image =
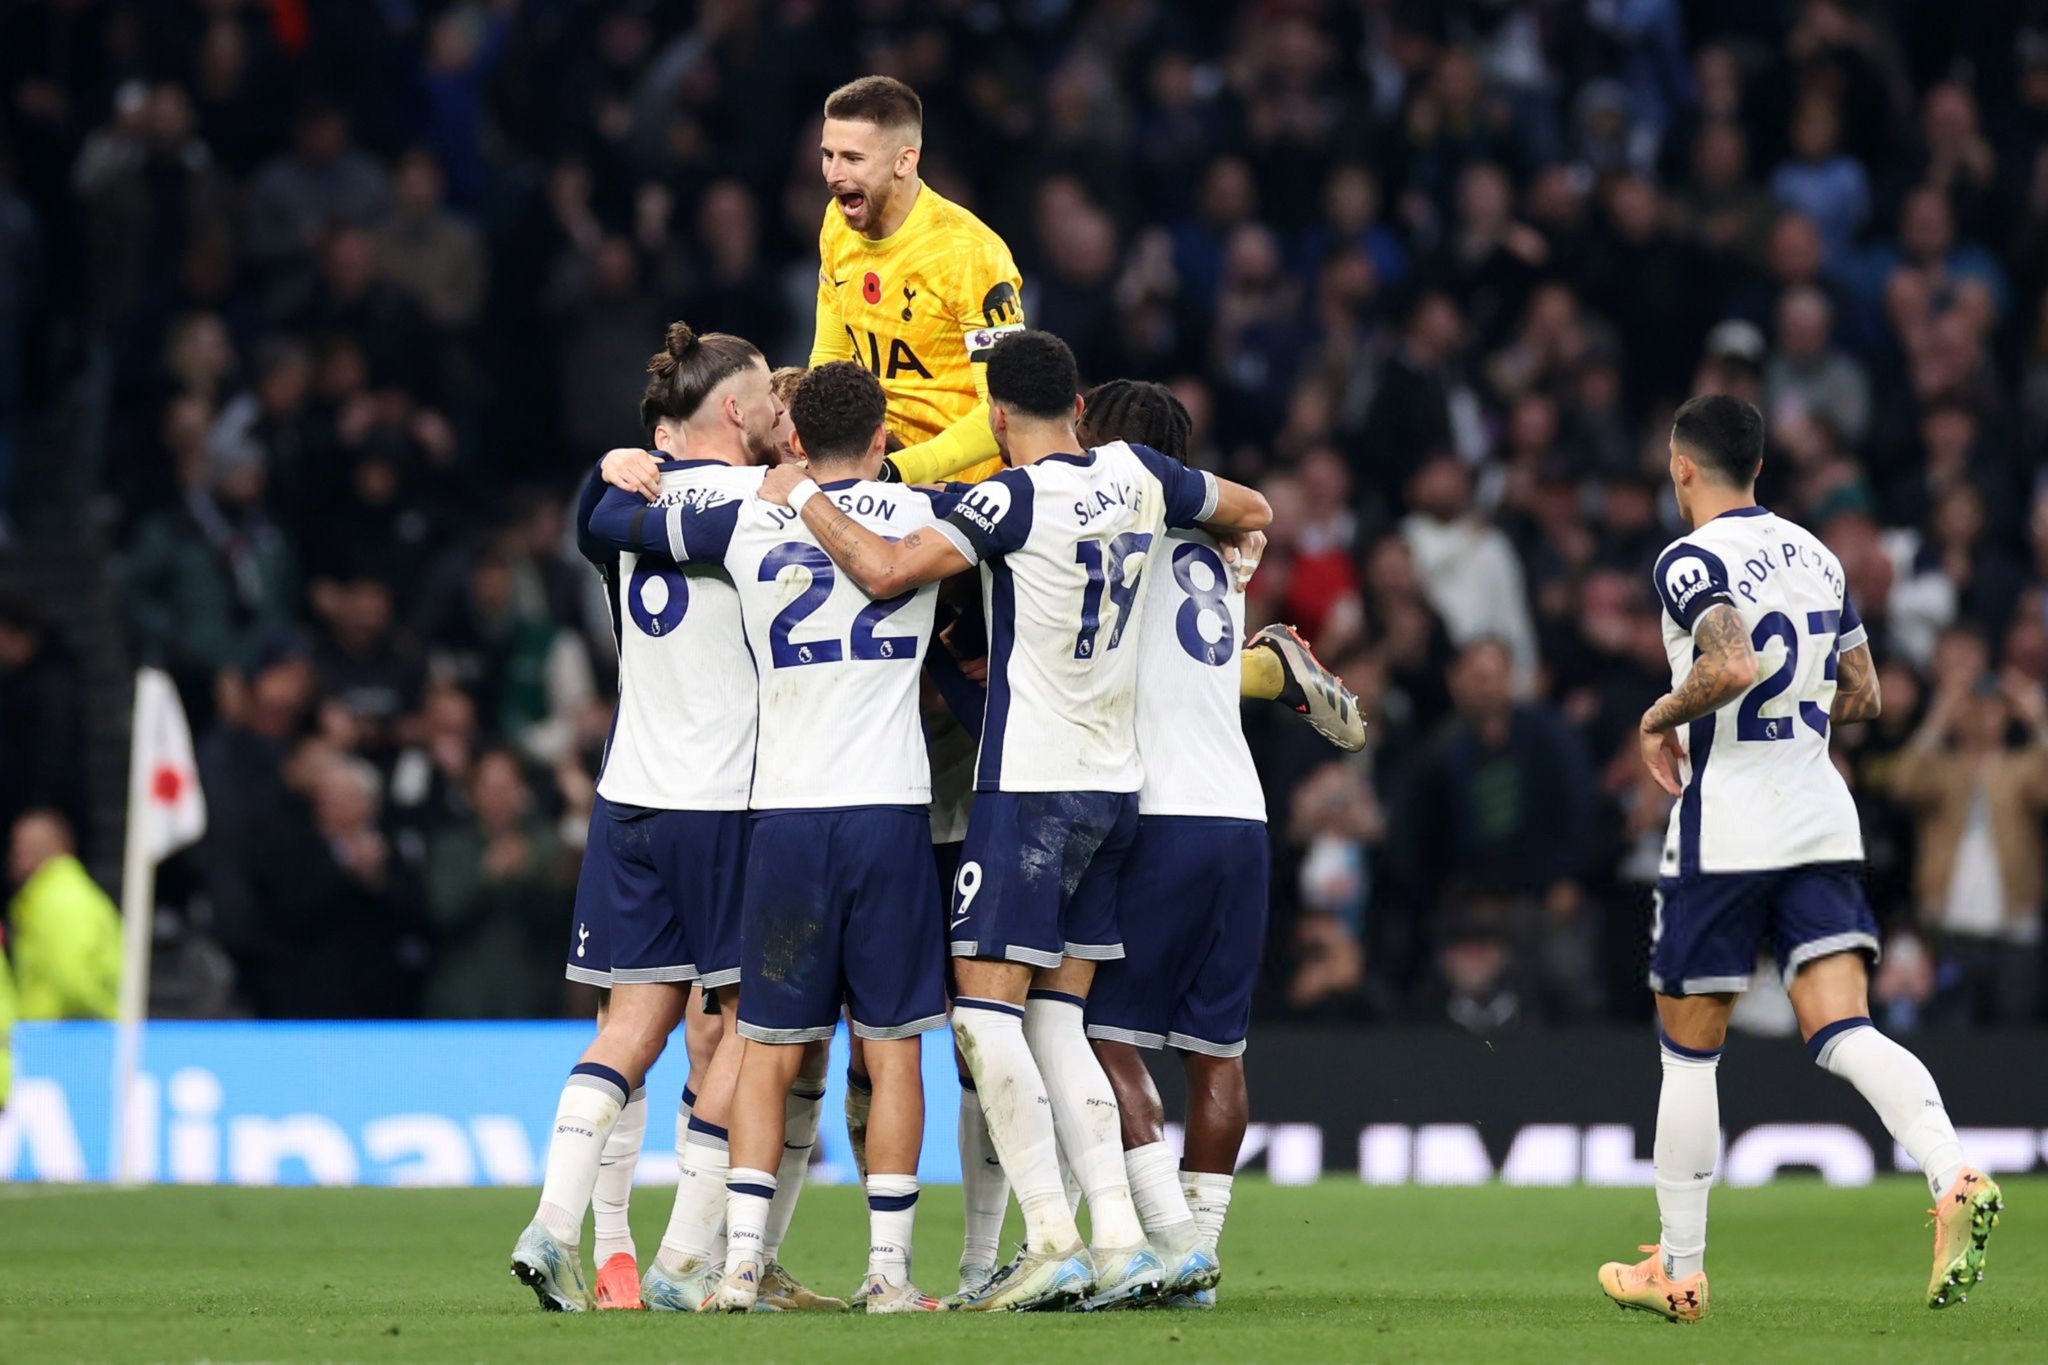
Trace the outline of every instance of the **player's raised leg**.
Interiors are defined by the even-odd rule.
[[[1355,695],[1317,659],[1308,643],[1292,625],[1274,624],[1261,629],[1246,648],[1242,657],[1242,686],[1246,696],[1276,700],[1296,711],[1319,733],[1337,747],[1355,753],[1365,744],[1365,723]]]
[[[1934,1259],[1926,1297],[1927,1307],[1940,1309],[1965,1301],[1972,1287],[1984,1278],[1986,1244],[2003,1208],[2001,1187],[1985,1173],[1969,1165],[1933,1076],[1913,1053],[1875,1029],[1868,1014],[1867,966],[1861,950],[1833,954],[1800,964],[1787,986],[1810,1053],[1819,1066],[1853,1085],[1878,1115],[1889,1133],[1922,1169],[1934,1202]]]

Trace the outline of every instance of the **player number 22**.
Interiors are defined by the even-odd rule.
[[[1143,566],[1142,557],[1149,548],[1153,536],[1149,533],[1125,532],[1107,540],[1107,569],[1105,573],[1103,540],[1092,538],[1079,541],[1075,556],[1088,575],[1082,603],[1082,619],[1073,657],[1084,660],[1094,657],[1096,636],[1100,625],[1101,603],[1105,587],[1119,615],[1105,649],[1116,649],[1129,621]],[[1140,556],[1139,568],[1126,578],[1127,562],[1134,556]]]
[[[776,669],[839,661],[847,654],[839,639],[796,641],[791,638],[796,627],[826,603],[836,581],[835,565],[818,547],[793,542],[777,546],[764,556],[757,576],[761,582],[775,582],[786,568],[797,565],[809,571],[809,585],[777,614],[769,627],[771,663]],[[848,643],[853,660],[916,660],[918,640],[913,636],[879,636],[875,629],[885,618],[911,601],[915,591],[869,603],[855,616]]]

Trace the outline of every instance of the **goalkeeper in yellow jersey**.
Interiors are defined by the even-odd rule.
[[[1000,338],[1024,330],[1020,275],[1006,243],[972,213],[944,198],[919,178],[923,106],[911,87],[889,77],[867,76],[836,89],[825,102],[821,157],[823,177],[832,195],[820,232],[816,326],[809,365],[854,359],[879,377],[887,398],[887,426],[906,446],[889,459],[883,475],[908,482],[979,481],[1003,468],[989,424],[984,373],[987,353]]]
[[[887,425],[905,447],[886,460],[883,475],[909,483],[982,480],[1004,468],[988,420],[985,367],[988,354],[1003,337],[1025,330],[1019,272],[1005,243],[973,214],[944,198],[919,179],[923,105],[911,87],[886,76],[866,76],[838,88],[825,100],[821,148],[821,172],[832,197],[820,229],[816,324],[809,365],[852,359],[879,377],[887,398]],[[1357,750],[1365,740],[1355,701],[1290,628],[1275,628],[1242,657],[1244,696],[1282,700],[1340,747]]]
[[[831,196],[820,231],[816,322],[809,366],[852,359],[878,376],[886,396],[888,432],[904,445],[884,462],[883,478],[916,484],[981,481],[1004,468],[989,423],[984,366],[989,353],[1003,338],[1025,330],[1020,276],[1006,243],[975,216],[921,181],[922,103],[910,86],[886,76],[865,76],[840,87],[825,100],[821,147],[821,173]],[[1241,654],[1242,695],[1286,703],[1335,744],[1350,751],[1363,747],[1365,730],[1353,695],[1315,659],[1306,641],[1288,627],[1275,626]],[[607,455],[605,479],[654,499],[660,493],[657,466],[647,453],[621,449]]]

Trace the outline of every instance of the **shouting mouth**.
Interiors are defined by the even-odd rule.
[[[864,211],[867,203],[866,195],[858,191],[851,191],[835,196],[843,214],[850,219],[858,218]]]

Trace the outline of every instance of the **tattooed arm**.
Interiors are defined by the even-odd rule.
[[[878,599],[890,598],[971,568],[972,562],[950,539],[927,528],[895,541],[862,527],[819,490],[792,464],[772,470],[762,483],[761,497],[788,506],[794,493],[801,504],[800,516],[827,554],[868,596]]]
[[[1640,727],[1646,733],[1660,734],[1715,711],[1748,689],[1757,680],[1759,665],[1748,635],[1734,607],[1723,604],[1710,607],[1696,622],[1692,632],[1698,654],[1687,677],[1645,712]]]
[[[1878,678],[1869,646],[1865,644],[1841,653],[1838,659],[1838,689],[1830,709],[1830,718],[1837,725],[1877,718],[1881,711],[1881,696]]]
[[[1705,609],[1694,624],[1692,633],[1698,653],[1688,676],[1644,713],[1640,726],[1640,749],[1645,762],[1661,787],[1675,797],[1683,793],[1676,770],[1679,753],[1675,732],[1679,726],[1708,715],[1736,698],[1755,683],[1760,668],[1748,634],[1733,606],[1722,603]]]
[[[971,563],[951,541],[928,530],[913,531],[895,542],[862,527],[826,497],[813,497],[805,503],[801,517],[825,550],[869,597],[887,599],[972,568]]]

